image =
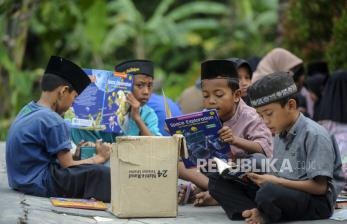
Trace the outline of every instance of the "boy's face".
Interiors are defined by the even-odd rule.
[[[139,74],[134,76],[134,80],[133,95],[140,103],[142,107],[145,103],[146,104],[150,97],[153,89],[153,78],[149,76]]]
[[[240,99],[240,90],[232,91],[228,84],[228,79],[207,79],[202,81],[202,86],[203,102],[205,109],[216,109],[220,118],[223,122],[229,120],[234,114],[236,110],[236,105]]]
[[[76,91],[75,90],[69,91],[69,87],[67,86],[60,86],[62,87],[58,87],[58,96],[56,102],[56,112],[61,115],[65,115],[63,114],[71,107],[73,102],[78,95]]]
[[[261,116],[264,121],[264,122],[269,129],[270,129],[273,134],[278,134],[289,129],[295,120],[293,120],[297,111],[296,108],[296,104],[295,100],[291,99],[290,99],[287,104],[283,107],[278,103],[272,103],[262,106],[256,108],[257,113]]]
[[[242,97],[247,95],[247,90],[251,83],[251,79],[250,75],[248,71],[245,67],[240,67],[238,70],[239,83],[241,92]]]

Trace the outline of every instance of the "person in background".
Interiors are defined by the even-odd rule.
[[[180,96],[177,102],[179,105],[183,114],[188,114],[190,113],[202,111],[204,109],[203,104],[203,99],[201,91],[201,83],[200,79],[197,79],[195,85],[189,87],[184,90]]]
[[[347,103],[347,70],[338,70],[333,73],[332,76],[326,85],[324,91],[324,95],[322,96],[320,113],[318,115],[317,119],[322,126],[327,129],[329,133],[335,137],[341,154],[342,162],[342,166],[345,177],[347,178]],[[346,189],[347,184],[346,182],[345,189]]]
[[[309,91],[308,87],[309,86],[304,84],[304,89],[303,87],[300,93],[306,98],[307,108],[307,112],[309,116],[315,120],[315,117],[314,112],[316,106],[317,108],[317,104],[315,100],[316,98],[320,99],[319,94],[317,94],[319,90],[322,86],[323,84],[323,89],[328,80],[330,76],[330,75],[327,63],[323,61],[314,61],[307,64],[307,73],[305,83],[309,83],[311,87],[311,91]],[[319,88],[311,86],[313,85],[319,84]],[[317,75],[318,75],[323,77],[317,78],[313,78]],[[313,92],[316,96],[312,95]],[[320,91],[322,93],[323,91],[324,90]]]
[[[271,73],[280,71],[287,72],[291,72],[287,74],[292,75],[295,82],[299,91],[298,92],[298,107],[301,112],[308,116],[307,111],[307,102],[305,97],[300,93],[303,88],[305,76],[304,78],[304,71],[303,60],[299,58],[295,55],[287,50],[282,48],[274,48],[267,54],[262,59],[259,63],[256,70],[254,72],[252,78],[252,83]]]
[[[252,75],[253,73],[251,67],[247,61],[243,59],[237,58],[231,58],[227,60],[229,60],[232,61],[235,65],[237,69],[238,73],[239,83],[241,92],[241,96],[244,102],[249,106],[250,106],[250,101],[248,96],[247,95],[247,90],[248,88],[251,84]]]
[[[310,95],[310,97],[313,103],[313,113],[311,118],[315,121],[317,121],[319,115],[321,104],[321,100],[323,93],[324,87],[326,83],[325,82],[326,78],[325,76],[320,74],[315,74],[317,75],[307,77],[305,81],[305,85]]]
[[[154,93],[153,92],[147,104],[148,106],[154,110],[158,118],[158,125],[160,132],[163,136],[170,136],[170,134],[166,131],[165,126],[166,113],[164,101],[164,96]],[[174,117],[182,115],[182,113],[178,105],[168,97],[166,97],[166,99],[170,109],[172,117]]]

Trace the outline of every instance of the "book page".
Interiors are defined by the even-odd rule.
[[[232,166],[228,164],[224,161],[216,157],[215,157],[212,159],[216,162],[217,166],[217,169],[220,175],[221,174],[222,174],[223,171],[232,167]]]

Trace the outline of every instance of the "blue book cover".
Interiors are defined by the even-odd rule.
[[[122,133],[122,129],[129,106],[126,102],[126,94],[132,91],[133,81],[133,74],[117,73],[112,71],[92,69],[84,69],[84,70],[91,80],[91,84],[76,98],[72,106],[65,114],[64,118],[71,127],[87,130],[97,130],[107,132]]]
[[[188,168],[197,166],[197,159],[203,159],[207,160],[213,157],[218,157],[218,158],[227,160],[230,149],[229,145],[221,141],[218,135],[218,131],[222,128],[222,124],[218,116],[217,111],[213,109],[189,114],[177,117],[169,118],[165,120],[167,126],[171,134],[181,134],[185,137],[187,146],[188,154],[188,159],[183,159],[184,164]]]

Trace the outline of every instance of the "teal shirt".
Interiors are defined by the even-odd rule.
[[[163,135],[160,132],[158,125],[158,118],[154,110],[145,104],[144,106],[140,108],[140,114],[141,118],[144,122],[147,127],[153,135],[159,136]],[[140,135],[140,131],[137,125],[134,120],[129,117],[129,118],[127,122],[124,127],[124,131],[125,135],[132,136],[138,136]]]
[[[98,131],[90,131],[78,129],[71,129],[71,137],[74,143],[77,144],[81,142],[82,140],[87,141],[94,142],[98,139],[102,139],[105,142],[111,143],[115,142],[116,136],[120,136],[122,134],[109,133]],[[144,122],[150,131],[154,135],[161,136],[158,126],[158,118],[156,114],[153,109],[146,105],[140,108],[140,114],[141,118]],[[128,118],[124,127],[124,135],[131,136],[140,136],[140,131],[136,124],[134,120],[129,117]]]

